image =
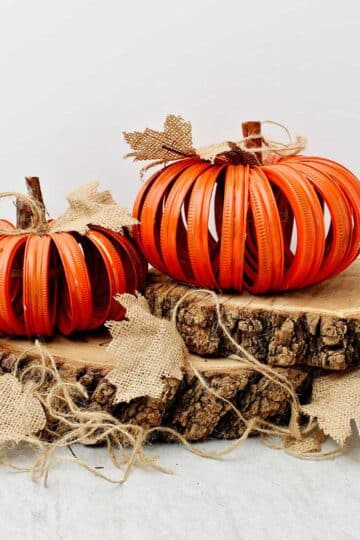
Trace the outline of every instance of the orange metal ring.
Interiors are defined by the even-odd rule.
[[[18,335],[26,335],[23,313],[22,271],[25,247],[27,236],[25,235],[16,236],[2,237],[0,240],[0,249],[1,253],[0,262],[0,318],[1,330],[7,334]]]
[[[242,286],[244,268],[243,270],[245,248],[246,232],[246,221],[248,205],[248,188],[249,182],[248,173],[248,169],[241,169],[234,165],[228,165],[226,168],[224,190],[224,195],[222,207],[222,221],[220,243],[219,284],[221,288],[228,289],[236,289],[241,290]]]
[[[163,171],[161,170],[156,172],[144,183],[136,198],[133,209],[133,216],[140,221],[143,207],[145,199],[155,181]],[[136,241],[138,245],[142,251],[144,250],[142,242],[141,234],[141,230],[142,230],[140,225],[135,225],[133,228],[133,234]]]
[[[58,320],[58,325],[60,330],[63,334],[68,335],[79,330],[85,330],[91,327],[92,311],[92,295],[90,282],[84,255],[78,243],[73,236],[67,233],[55,233],[50,235],[56,246],[61,260],[64,272],[64,295],[59,299]]]
[[[124,273],[125,283],[124,289],[117,292],[123,292],[127,291],[132,292],[140,290],[147,271],[147,266],[143,258],[139,256],[139,254],[129,239],[124,235],[113,231],[107,230],[106,231],[96,226],[96,230],[101,230],[111,242],[117,251],[121,261],[122,269]]]
[[[310,276],[314,276],[318,274],[324,254],[325,233],[321,205],[314,189],[300,174],[294,171],[291,177],[284,174],[284,169],[278,164],[275,166],[261,167],[271,182],[280,188],[287,198],[292,208],[298,232],[296,250],[293,260],[285,275],[284,288],[293,288],[300,287],[305,283],[310,281]]]
[[[50,276],[50,267],[52,251],[52,241],[48,235],[41,237],[32,234],[28,236],[26,244],[24,259],[23,282],[23,300],[25,324],[28,336],[38,335],[41,336],[49,336],[53,335],[56,318],[57,304],[57,293],[56,289],[57,277],[54,275]]]
[[[114,298],[117,293],[125,292],[125,274],[120,256],[110,240],[105,235],[98,231],[92,229],[86,236],[81,239],[86,259],[88,269],[91,274],[91,279],[93,298],[93,311],[91,324],[91,328],[97,328],[103,324],[107,319],[116,320],[120,313],[119,304]],[[104,266],[104,271],[94,264],[96,259],[91,254],[91,250],[86,249],[85,238],[87,238],[92,244]]]
[[[143,251],[147,259],[160,271],[165,271],[165,266],[161,255],[160,240],[160,222],[162,210],[161,206],[165,200],[170,187],[174,182],[179,174],[188,167],[200,160],[197,158],[188,158],[175,163],[165,168],[156,178],[143,202],[141,212],[134,215],[141,223],[141,243]]]
[[[123,257],[124,260],[130,259],[132,265],[135,278],[135,287],[127,286],[127,290],[132,292],[141,290],[146,277],[148,272],[148,263],[136,248],[132,240],[124,234],[125,235],[115,233],[112,237],[117,234],[117,243],[121,245],[124,254]]]
[[[141,238],[140,246],[151,264],[163,272],[179,280],[206,287],[240,290],[244,287],[254,293],[303,287],[334,275],[348,266],[360,252],[360,183],[347,169],[332,161],[316,157],[295,156],[280,159],[270,165],[254,166],[229,164],[217,159],[213,164],[197,158],[181,160],[155,174],[141,191],[134,208],[135,215],[141,222],[138,233]],[[327,211],[330,215],[330,226],[326,231]]]
[[[171,277],[181,280],[191,279],[191,269],[187,251],[186,232],[181,212],[187,197],[194,183],[197,179],[199,175],[209,168],[210,163],[206,162],[199,162],[190,166],[179,175],[176,182],[176,189],[169,191],[162,213],[160,228],[160,242],[162,258],[165,264],[170,270]]]
[[[346,168],[330,160],[322,158],[311,157],[302,159],[302,163],[309,163],[320,172],[322,171],[328,174],[344,194],[352,213],[353,223],[352,237],[348,252],[344,258],[342,263],[338,269],[338,272],[346,268],[360,254],[360,197],[359,180]]]
[[[313,184],[320,197],[326,204],[329,210],[331,220],[331,224],[329,232],[325,241],[325,251],[321,267],[317,276],[312,277],[317,281],[321,281],[334,274],[340,268],[347,253],[348,253],[352,235],[352,217],[351,210],[346,200],[342,195],[341,189],[331,179],[327,174],[312,167],[302,163],[301,170],[307,177],[309,182]],[[299,169],[299,165],[295,163],[287,165],[290,170]]]
[[[207,168],[204,172],[200,174],[192,189],[189,202],[187,221],[187,242],[190,262],[194,278],[201,286],[218,288],[217,275],[218,256],[217,254],[219,242],[213,238],[209,229],[210,212],[213,193],[219,176],[224,169],[224,165]]]
[[[250,291],[258,293],[271,289],[277,289],[283,287],[285,261],[283,232],[279,213],[274,194],[269,181],[260,167],[256,167],[250,170],[250,200],[254,218],[254,227],[256,231],[258,267],[256,280],[253,285],[249,287]]]

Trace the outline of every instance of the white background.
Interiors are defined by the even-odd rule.
[[[241,122],[250,119],[271,119],[284,123],[296,133],[307,135],[309,152],[331,157],[360,174],[359,153],[360,97],[359,81],[360,65],[359,53],[360,9],[358,0],[297,0],[173,1],[69,0],[53,1],[0,0],[0,189],[22,189],[25,175],[38,175],[42,180],[48,208],[54,215],[65,208],[65,195],[79,184],[98,178],[104,187],[110,187],[121,202],[130,207],[139,188],[138,166],[121,159],[128,149],[122,138],[122,131],[153,127],[159,130],[167,113],[177,113],[192,121],[194,141],[197,146],[239,138]],[[4,216],[6,203],[0,203]]]
[[[40,175],[48,208],[53,215],[65,209],[65,194],[80,184],[96,178],[129,208],[140,185],[137,165],[121,160],[127,149],[122,139],[122,131],[148,127],[160,128],[167,113],[179,113],[193,122],[194,143],[198,146],[239,137],[241,122],[247,119],[273,119],[286,124],[295,132],[309,136],[308,151],[338,160],[359,174],[360,67],[359,55],[360,9],[359,0],[314,0],[158,1],[84,0],[40,1],[0,0],[0,190],[22,190],[24,175]],[[47,491],[19,476],[1,476],[0,507],[2,533],[10,538],[33,539],[203,538],[252,539],[354,539],[359,537],[359,448],[334,462],[308,464],[265,449],[259,442],[251,441],[235,456],[222,463],[190,457],[176,447],[157,449],[178,474],[170,478],[147,472],[137,472],[122,489],[110,486],[63,465]],[[104,458],[101,450],[92,451],[88,459],[101,462]],[[10,215],[3,201],[0,208],[3,216]]]

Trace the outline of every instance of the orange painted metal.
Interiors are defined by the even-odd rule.
[[[147,263],[139,251],[134,241],[127,233],[121,234],[94,226],[84,237],[74,233],[53,233],[40,236],[27,233],[12,236],[4,234],[0,235],[0,332],[11,335],[52,336],[58,331],[66,335],[99,327],[107,320],[121,320],[125,314],[125,310],[114,298],[118,293],[133,292],[142,288],[147,270]],[[0,220],[0,229],[14,229],[13,225],[5,220]]]
[[[305,287],[328,278],[342,271],[356,258],[360,251],[360,182],[350,171],[333,161],[317,157],[296,156],[280,159],[276,163],[259,166],[229,164],[218,158],[214,164],[196,158],[182,159],[155,173],[144,186],[135,202],[133,214],[140,222],[135,236],[145,256],[154,267],[174,278],[194,285],[216,289],[239,291],[245,289],[257,294]]]
[[[7,237],[3,236],[0,240],[0,328],[4,333],[11,334],[26,334],[22,306],[22,281],[21,270],[27,237],[23,235],[11,236]]]
[[[23,266],[23,304],[26,333],[30,336],[34,335],[49,336],[53,335],[56,319],[57,297],[57,281],[55,273],[56,269],[51,266],[52,254],[51,238],[49,236],[41,237],[34,235],[29,235],[26,242]]]

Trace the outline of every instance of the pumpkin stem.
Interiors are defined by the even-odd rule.
[[[46,211],[45,207],[39,179],[38,177],[26,177],[25,180],[27,187],[28,195],[37,201],[42,210],[44,225],[46,222]],[[17,229],[27,229],[31,226],[32,220],[32,214],[29,208],[25,203],[18,200],[16,204],[17,208]]]
[[[262,148],[263,140],[261,132],[261,122],[257,121],[249,121],[242,123],[242,130],[243,136],[246,140],[248,137],[252,137],[245,141],[245,147],[250,150],[251,149],[252,151],[257,148]],[[262,151],[254,152],[259,165],[263,164],[262,157]]]

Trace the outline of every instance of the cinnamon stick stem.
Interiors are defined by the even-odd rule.
[[[42,208],[44,221],[46,221],[46,212],[42,193],[40,183],[39,177],[26,177],[25,179],[28,195],[35,199],[39,203]],[[26,229],[30,227],[32,219],[32,215],[27,205],[17,200],[17,228],[22,229]]]
[[[242,132],[244,138],[252,136],[256,136],[256,137],[245,142],[246,148],[251,150],[262,147],[262,140],[263,142],[261,131],[261,122],[257,121],[249,121],[242,124]],[[262,153],[263,152],[259,151],[254,153],[260,165],[263,163],[262,158]]]

